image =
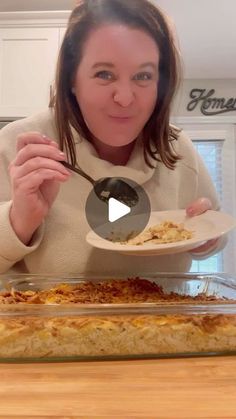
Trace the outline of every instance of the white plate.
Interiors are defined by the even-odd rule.
[[[179,223],[184,223],[184,227],[189,230],[194,231],[194,236],[192,239],[184,240],[172,243],[161,244],[149,243],[145,243],[142,245],[125,245],[118,242],[112,242],[99,237],[96,233],[91,230],[86,237],[86,241],[95,248],[118,252],[123,254],[142,255],[156,255],[178,253],[187,251],[199,246],[208,240],[219,237],[236,227],[236,219],[228,214],[222,212],[209,210],[206,212],[200,215],[192,217],[186,217],[185,210],[174,210],[170,211],[152,212],[150,218],[149,222],[146,228],[153,225],[158,224],[165,220],[167,220]]]

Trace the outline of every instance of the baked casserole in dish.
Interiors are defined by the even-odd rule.
[[[236,353],[236,279],[227,275],[181,274],[157,274],[156,276],[125,278],[108,278],[77,276],[60,277],[32,275],[0,276],[0,361],[65,360],[179,356]]]

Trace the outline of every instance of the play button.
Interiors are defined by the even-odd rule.
[[[101,180],[101,185],[107,185],[106,179],[109,179],[109,198],[104,200],[104,196],[107,195],[106,190],[102,190],[102,194],[98,194],[98,192],[94,187],[91,191],[88,196],[85,207],[87,221],[91,229],[98,235],[104,239],[115,241],[123,241],[130,237],[134,237],[142,232],[148,223],[150,217],[151,207],[148,196],[144,189],[134,181],[127,178],[106,178]],[[117,184],[124,186],[124,183],[129,186],[125,189],[126,193],[120,196],[117,190]],[[132,200],[135,195],[138,199]],[[112,189],[114,184],[114,190]]]
[[[109,222],[113,222],[123,217],[131,212],[131,208],[116,199],[112,198],[110,198],[108,202],[108,218]]]

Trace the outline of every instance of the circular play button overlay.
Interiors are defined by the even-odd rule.
[[[145,228],[149,221],[151,210],[150,202],[147,194],[143,188],[135,182],[127,178],[113,177],[99,179],[95,184],[87,199],[85,208],[87,221],[93,231],[102,238],[116,242],[121,242],[134,237],[141,233]]]

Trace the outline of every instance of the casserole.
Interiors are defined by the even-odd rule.
[[[127,278],[88,276],[80,275],[76,276],[18,275],[9,277],[5,275],[0,276],[1,289],[0,294],[0,361],[31,361],[80,360],[91,359],[163,357],[236,353],[236,279],[232,276],[224,274],[167,274],[166,273],[136,278]]]

